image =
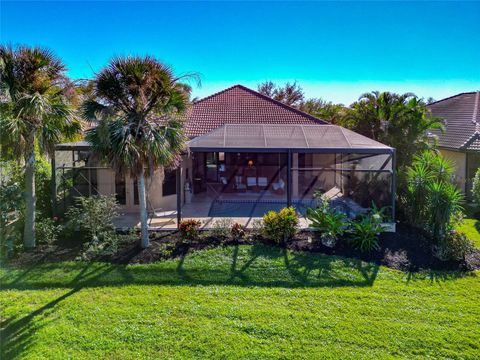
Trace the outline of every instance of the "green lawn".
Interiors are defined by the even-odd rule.
[[[458,229],[466,234],[468,238],[470,238],[475,244],[477,248],[480,248],[480,231],[479,233],[480,225],[480,221],[479,221],[475,219],[465,219],[463,223]]]
[[[100,263],[91,264],[72,262],[50,263],[26,269],[7,268],[0,271],[3,357],[76,359],[193,358],[243,358],[254,359],[277,358],[434,358],[477,359],[480,352],[480,273],[431,273],[407,274],[359,261],[316,254],[295,253],[257,245],[221,248],[200,251],[184,258],[147,265],[115,265]]]

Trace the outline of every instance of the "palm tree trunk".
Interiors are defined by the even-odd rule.
[[[25,160],[26,160],[25,167],[25,203],[26,205],[24,231],[24,246],[26,249],[30,249],[34,248],[36,244],[35,237],[35,217],[36,205],[35,182],[35,134],[33,130],[29,136],[27,141],[27,145]]]
[[[145,179],[143,169],[142,170],[138,178],[138,185],[139,205],[140,209],[141,231],[141,239],[140,244],[141,248],[146,248],[149,246],[148,225],[147,221],[148,221],[146,201],[145,183]]]

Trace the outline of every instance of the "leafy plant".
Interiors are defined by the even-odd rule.
[[[458,214],[462,212],[463,209],[461,205],[463,201],[463,195],[453,184],[439,181],[435,181],[434,183],[429,184],[427,202],[427,228],[435,239],[441,240],[444,239],[448,231],[454,228],[457,224]]]
[[[277,243],[283,242],[289,239],[295,235],[298,230],[298,225],[299,221],[297,213],[293,207],[287,207],[282,209],[278,212],[272,211],[267,212],[263,217],[263,232],[265,237]]]
[[[11,255],[12,254],[16,243],[20,238],[21,234],[18,225],[21,218],[21,212],[22,202],[21,189],[19,183],[12,183],[8,184],[0,184],[0,258]]]
[[[245,236],[245,227],[242,225],[236,222],[234,223],[233,223],[230,229],[230,231],[231,235],[234,240],[238,240]]]
[[[189,220],[185,220],[181,221],[179,228],[180,234],[182,239],[185,240],[194,240],[198,239],[200,226],[201,226],[201,222],[197,220],[193,219],[187,219]]]
[[[311,222],[311,227],[319,232],[323,243],[329,246],[333,246],[339,237],[343,235],[349,226],[349,222],[347,216],[329,205],[328,201],[324,200],[320,200],[318,208],[307,208],[307,217]]]
[[[473,179],[471,192],[474,200],[477,204],[480,204],[480,168],[478,168]]]
[[[445,261],[448,260],[460,261],[465,259],[466,256],[474,251],[475,247],[471,240],[463,233],[452,230],[445,237],[437,249],[436,256],[440,259]]]
[[[234,221],[228,218],[222,218],[217,220],[212,224],[211,233],[213,236],[219,239],[226,239],[231,235],[231,231],[230,231]]]
[[[378,236],[382,231],[382,226],[381,226],[384,216],[383,214],[385,209],[379,209],[374,206],[368,214],[362,215],[358,219],[353,221],[350,229],[351,237],[351,243],[353,247],[363,252],[370,252],[379,249]]]
[[[462,211],[462,205],[464,198],[460,191],[453,184],[453,167],[451,162],[434,152],[425,152],[415,157],[411,167],[407,167],[403,180],[399,190],[399,202],[402,210],[408,223],[424,230],[429,234],[434,242],[438,243],[444,238],[448,231],[454,228],[457,223]]]
[[[67,227],[80,231],[86,241],[84,247],[83,258],[87,260],[106,252],[110,251],[115,251],[118,241],[118,236],[116,236],[115,227],[113,223],[114,218],[118,216],[118,204],[114,196],[98,195],[100,196],[82,197],[77,198],[77,206],[71,208],[67,211],[66,216],[68,220]]]
[[[36,227],[36,238],[39,243],[50,245],[57,241],[62,228],[62,226],[57,223],[56,219],[48,218],[44,218],[37,222]]]

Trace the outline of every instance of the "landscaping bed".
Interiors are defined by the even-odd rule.
[[[120,264],[143,263],[150,263],[183,256],[194,251],[210,248],[238,245],[252,245],[260,243],[296,251],[319,253],[355,258],[396,269],[405,271],[434,270],[453,270],[468,271],[480,269],[480,251],[477,249],[462,261],[442,261],[435,257],[429,244],[418,230],[405,225],[398,225],[396,233],[382,233],[379,237],[379,249],[368,253],[360,252],[349,245],[348,238],[339,239],[333,247],[325,246],[321,241],[318,232],[306,231],[299,232],[291,239],[280,245],[276,245],[271,241],[251,232],[247,232],[244,237],[236,241],[230,238],[219,238],[206,231],[200,234],[198,240],[182,240],[179,232],[152,232],[150,236],[150,246],[146,249],[141,249],[138,245],[138,239],[136,234],[125,235],[125,239],[119,245],[116,253],[99,256],[97,260]],[[69,240],[60,242],[51,246],[41,246],[33,252],[22,253],[10,262],[14,264],[31,264],[35,262],[75,260],[81,251],[82,247],[78,241]]]

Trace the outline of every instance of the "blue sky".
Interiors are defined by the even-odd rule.
[[[72,78],[90,78],[114,55],[151,54],[172,66],[177,73],[195,71],[201,74],[202,86],[194,89],[194,96],[205,96],[228,86],[238,83],[254,88],[260,81],[269,80],[281,82],[297,80],[309,96],[349,104],[364,92],[373,90],[412,91],[423,97],[431,96],[438,99],[464,91],[480,90],[480,2],[401,2],[309,2],[260,2],[109,2],[7,2],[2,0],[0,7],[0,38],[2,43],[41,45],[51,48],[66,62]]]

